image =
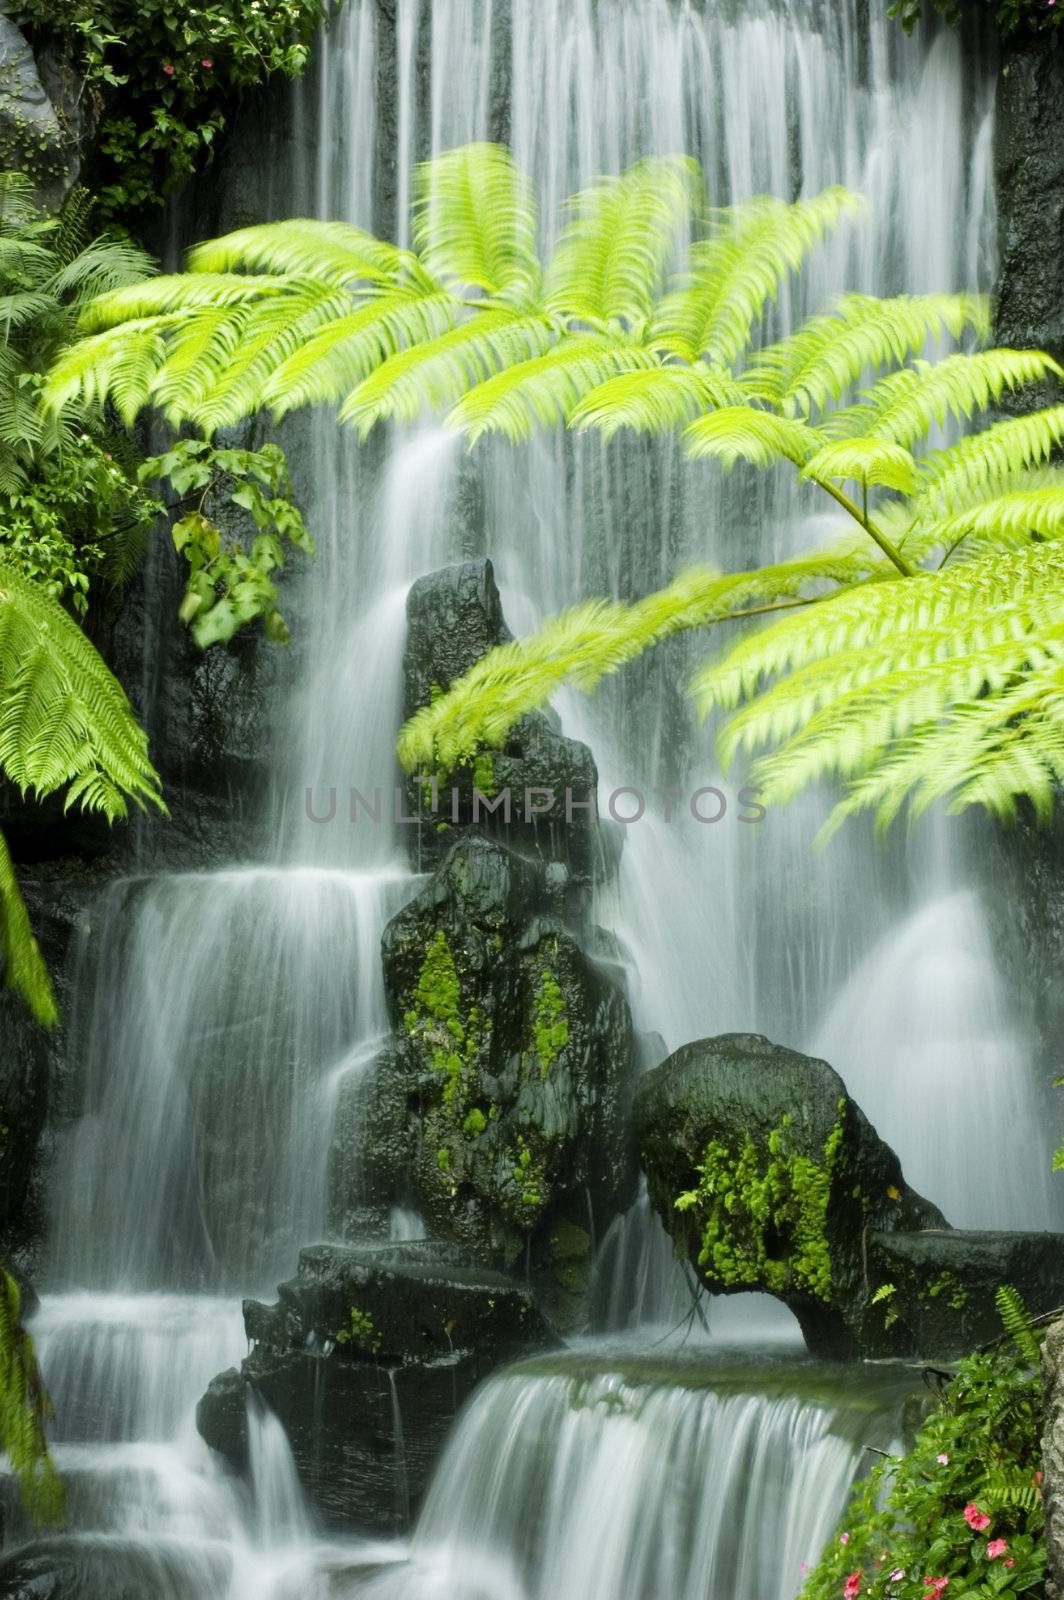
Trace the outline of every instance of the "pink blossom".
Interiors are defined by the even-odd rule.
[[[214,64],[212,58],[203,58],[200,64],[203,69],[208,70],[212,70]]]
[[[948,1576],[933,1578],[925,1576],[924,1583],[926,1588],[929,1592],[925,1600],[938,1600],[949,1583]]]
[[[904,1570],[896,1567],[890,1574],[890,1582],[899,1582],[904,1578],[905,1574]]]
[[[164,64],[162,69],[165,75],[172,76],[175,74],[175,67],[171,64],[167,63]]]
[[[1015,1566],[1014,1558],[1008,1557],[1003,1563],[1006,1568],[1011,1568]]]
[[[991,1518],[979,1509],[975,1503],[969,1502],[964,1509],[964,1518],[968,1525],[973,1531],[982,1532],[990,1525]]]
[[[850,1536],[849,1531],[845,1531],[840,1534],[839,1541],[841,1544],[845,1545],[849,1542]]]
[[[986,1550],[986,1559],[993,1560],[1004,1554],[1008,1547],[1007,1542],[1004,1538],[998,1538],[988,1542]]]
[[[949,1455],[945,1451],[937,1455],[937,1462],[942,1465],[947,1465],[949,1462]]]
[[[861,1591],[861,1584],[862,1574],[861,1570],[857,1569],[847,1577],[844,1586],[844,1600],[856,1600]]]

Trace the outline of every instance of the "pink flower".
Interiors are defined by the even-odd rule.
[[[1011,1568],[1015,1566],[1014,1558],[1010,1557],[1007,1557],[1003,1565],[1007,1568]]]
[[[938,1600],[949,1583],[948,1576],[933,1578],[925,1576],[924,1582],[925,1588],[929,1591],[924,1600]]]
[[[208,58],[201,59],[201,67],[206,70],[212,70],[214,64],[212,59]]]
[[[849,1531],[843,1531],[839,1537],[839,1542],[844,1545],[848,1544],[850,1537]]]
[[[979,1509],[973,1502],[969,1502],[964,1509],[964,1518],[968,1525],[973,1531],[982,1532],[990,1525],[991,1518]]]
[[[986,1550],[986,1558],[992,1561],[1004,1554],[1008,1547],[1007,1542],[1004,1538],[998,1538],[988,1542]]]
[[[846,1578],[843,1592],[845,1600],[856,1600],[861,1591],[862,1572],[858,1568]]]
[[[890,1582],[900,1582],[905,1576],[904,1569],[896,1568],[890,1573]]]
[[[163,65],[163,71],[166,76],[174,76],[176,68],[171,64],[167,63]]]
[[[947,1465],[949,1462],[949,1455],[945,1451],[937,1455],[937,1462],[942,1465]]]

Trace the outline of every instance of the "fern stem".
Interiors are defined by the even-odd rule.
[[[810,479],[826,491],[870,536],[901,574],[911,577],[916,575],[917,569],[907,561],[900,551],[848,495],[829,480],[814,475]]]

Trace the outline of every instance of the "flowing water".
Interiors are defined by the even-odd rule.
[[[256,1600],[363,1592],[489,1600],[632,1600],[653,1592],[688,1600],[788,1600],[838,1512],[870,1438],[890,1439],[896,1398],[783,1367],[720,1366],[721,1329],[761,1344],[759,1313],[743,1304],[706,1344],[705,1307],[673,1263],[645,1200],[610,1229],[598,1265],[599,1325],[648,1346],[678,1324],[701,1347],[698,1381],[673,1348],[652,1369],[605,1350],[490,1380],[460,1422],[409,1548],[327,1544],[315,1536],[277,1419],[252,1406],[250,1485],[230,1481],[196,1436],[192,1411],[209,1378],[243,1354],[238,1295],[267,1290],[325,1225],[325,1156],[338,1088],[385,1026],[377,946],[382,925],[414,887],[387,803],[379,823],[348,820],[347,789],[391,791],[406,589],[416,576],[451,559],[491,553],[511,624],[522,628],[585,593],[642,594],[692,559],[741,564],[802,548],[831,524],[787,479],[683,465],[670,445],[543,439],[519,450],[484,445],[472,460],[435,424],[362,449],[324,417],[291,433],[321,554],[291,606],[298,645],[270,805],[271,860],[215,872],[136,878],[112,886],[91,911],[77,966],[71,1121],[63,1134],[51,1272],[36,1329],[86,1561],[118,1549],[159,1566],[154,1593]],[[715,204],[766,191],[787,197],[843,182],[868,195],[869,220],[843,230],[780,302],[781,325],[844,288],[879,292],[989,286],[993,276],[992,75],[947,32],[909,39],[863,0],[349,0],[311,75],[279,114],[245,210],[342,216],[405,238],[414,161],[465,139],[504,137],[537,180],[547,245],[567,192],[646,153],[689,152],[701,158]],[[596,910],[628,951],[635,1018],[658,1055],[697,1035],[747,1027],[827,1055],[951,1221],[1045,1224],[1053,1213],[1036,1185],[1015,1186],[999,1143],[990,1149],[973,1089],[1015,1108],[1009,1138],[1040,1139],[1027,1043],[1005,1000],[984,918],[982,868],[963,828],[934,824],[880,853],[854,828],[820,858],[808,846],[824,806],[818,798],[756,824],[740,820],[735,776],[723,783],[682,693],[698,645],[663,649],[587,702],[560,702],[567,729],[592,743],[604,789],[639,788],[650,801]],[[715,783],[727,809],[712,825],[690,815],[686,795]],[[418,1237],[420,1219],[396,1212],[395,1237]],[[681,791],[671,820],[654,788]],[[326,822],[330,786],[345,798]]]

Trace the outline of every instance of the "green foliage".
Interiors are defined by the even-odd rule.
[[[196,170],[210,154],[241,91],[279,73],[295,78],[305,68],[313,35],[329,13],[327,0],[208,0],[196,7],[167,0],[17,0],[7,9],[37,42],[56,41],[72,58],[100,115],[95,175],[104,216],[121,219],[156,206]]]
[[[84,633],[61,606],[36,582],[0,560],[0,771],[22,794],[40,798],[65,789],[65,804],[103,813],[111,821],[126,815],[128,799],[143,809],[148,803],[162,807],[158,778],[148,758],[147,740],[135,719],[124,692]],[[57,1017],[49,978],[30,930],[6,847],[0,842],[0,947],[4,954],[4,981],[23,995],[40,1022],[50,1026]]]
[[[1003,37],[1021,30],[1041,31],[1059,26],[1064,19],[1055,5],[1055,0],[933,0],[933,9],[951,25],[957,25],[964,14],[979,15],[990,14]],[[907,32],[912,32],[930,6],[923,0],[891,0],[886,15],[899,19]]]
[[[994,1596],[1041,1592],[1046,1561],[1039,1448],[1041,1409],[1037,1341],[1016,1292],[1003,1289],[997,1297],[1014,1342],[967,1358],[918,1432],[911,1452],[879,1462],[855,1489],[840,1526],[802,1590],[802,1600],[942,1600],[961,1594],[988,1600]]]
[[[444,411],[472,442],[490,431],[516,441],[555,423],[602,433],[680,430],[689,456],[767,468],[786,465],[846,513],[850,533],[790,562],[730,575],[699,568],[637,603],[590,601],[547,623],[539,634],[498,647],[409,722],[399,741],[404,766],[449,770],[503,744],[513,723],[568,681],[586,690],[665,637],[771,609],[792,612],[697,675],[693,690],[703,710],[739,711],[722,735],[724,757],[770,747],[755,775],[777,802],[826,777],[848,786],[832,823],[868,807],[885,826],[910,799],[918,811],[939,798],[1011,817],[1020,795],[1047,812],[1062,762],[1059,539],[1064,537],[1064,477],[1050,464],[1064,439],[1064,404],[989,424],[936,451],[928,437],[938,425],[966,425],[1024,386],[1064,376],[1044,352],[961,348],[927,359],[928,347],[987,338],[987,301],[967,294],[849,295],[772,344],[759,340],[768,308],[823,235],[860,206],[839,188],[793,204],[764,197],[706,215],[696,166],[678,156],[645,161],[573,198],[553,257],[540,267],[535,258],[536,212],[528,183],[500,147],[475,144],[421,167],[411,253],[340,224],[298,221],[248,228],[195,250],[186,273],[105,293],[82,317],[86,337],[64,352],[48,380],[53,405],[111,398],[129,420],[147,403],[209,432],[265,406],[277,414],[311,402],[331,403],[363,434],[381,420],[411,421],[426,408]],[[676,244],[689,230],[697,235],[685,257]]]
[[[64,1492],[49,1453],[45,1429],[53,1411],[37,1365],[33,1344],[20,1321],[20,1293],[17,1285],[7,1272],[0,1269],[0,1443],[16,1478],[22,1503],[36,1524],[61,1522],[64,1509]]]
[[[725,1288],[762,1287],[778,1293],[801,1291],[829,1303],[832,1289],[831,1265],[825,1230],[833,1171],[843,1136],[844,1100],[839,1103],[839,1119],[826,1139],[822,1162],[795,1150],[790,1114],[784,1114],[781,1126],[770,1133],[765,1151],[747,1133],[736,1149],[717,1139],[710,1141],[698,1170],[698,1186],[679,1195],[674,1203],[678,1211],[693,1211],[702,1239],[699,1262],[707,1278]]]
[[[309,555],[315,548],[301,516],[291,499],[292,488],[283,451],[271,443],[256,451],[215,447],[200,439],[181,439],[164,452],[143,462],[138,472],[142,482],[165,481],[178,497],[178,515],[171,528],[175,548],[185,557],[190,575],[180,613],[201,648],[230,639],[239,628],[260,617],[267,637],[284,643],[289,632],[277,604],[278,592],[271,575],[284,569],[287,545]],[[222,508],[236,505],[246,511],[253,533],[249,547],[233,533],[225,533],[218,518]]]
[[[487,1128],[487,1118],[481,1108],[469,1104],[474,1082],[474,1061],[487,1025],[475,1006],[463,1012],[460,980],[452,951],[442,928],[436,932],[425,953],[413,994],[413,1003],[403,1018],[408,1036],[429,1046],[432,1072],[442,1079],[442,1113],[447,1127],[475,1139]],[[452,1152],[448,1144],[437,1149],[437,1166],[444,1175],[451,1171]]]
[[[373,1320],[371,1315],[357,1307],[351,1307],[348,1325],[335,1333],[335,1342],[339,1345],[350,1344],[364,1351],[374,1352],[380,1348]]]

